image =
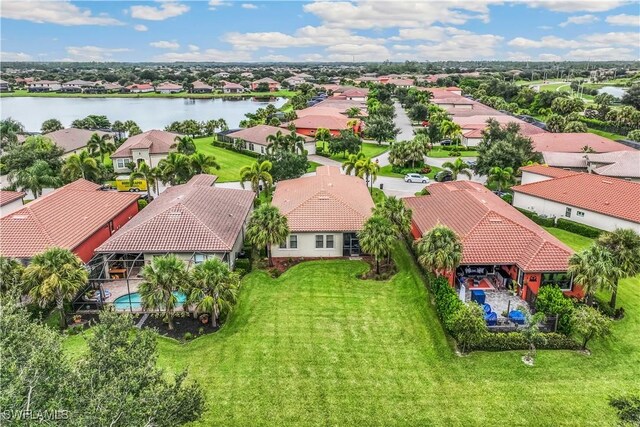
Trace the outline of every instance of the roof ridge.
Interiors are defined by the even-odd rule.
[[[24,209],[26,209],[30,212],[31,216],[36,223],[37,223],[38,227],[43,234],[44,235],[45,235],[51,244],[57,245],[57,244],[52,237],[48,232],[46,228],[34,210],[28,205],[26,205]],[[21,211],[17,211],[9,215],[13,215]]]
[[[225,241],[215,232],[198,217],[200,216],[197,215],[182,202],[177,203],[180,205],[186,210],[205,228],[216,238],[221,242],[222,242],[227,250],[231,250],[232,246],[231,246]],[[192,191],[188,194],[191,195]]]

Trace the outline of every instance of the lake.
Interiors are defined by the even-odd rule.
[[[607,93],[617,98],[620,98],[625,94],[626,90],[625,88],[613,86],[605,86],[603,87],[598,89],[598,93]]]
[[[0,114],[2,119],[10,117],[21,122],[29,132],[37,132],[45,120],[52,118],[60,120],[65,127],[69,127],[73,120],[83,118],[89,115],[106,115],[110,121],[134,120],[143,131],[154,129],[162,129],[171,122],[192,119],[199,121],[224,118],[230,128],[236,128],[247,112],[253,112],[269,104],[279,108],[286,102],[286,98],[276,98],[272,101],[260,101],[252,99],[224,98],[204,99],[172,98],[82,98],[2,97],[0,101]]]

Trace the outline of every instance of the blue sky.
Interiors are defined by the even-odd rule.
[[[638,1],[608,0],[531,0],[524,2],[486,0],[409,2],[403,1],[306,2],[290,1],[134,1],[2,0],[0,12],[1,20],[0,60],[5,61],[218,61],[222,62],[289,61],[424,61],[493,59],[500,60],[640,60],[640,7]]]

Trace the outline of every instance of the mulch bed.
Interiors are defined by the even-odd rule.
[[[367,280],[387,280],[397,273],[397,268],[395,264],[392,260],[388,263],[384,260],[380,260],[380,273],[378,274],[376,270],[376,263],[374,257],[363,257],[363,261],[367,262],[370,266],[370,269],[361,276],[362,279]]]
[[[266,259],[264,259],[264,266],[263,268],[271,270],[277,270],[281,273],[283,273],[290,268],[300,263],[308,261],[323,260],[328,260],[349,259],[349,257],[301,257],[297,258],[273,258],[274,267],[268,267],[268,263]],[[258,266],[262,268],[262,265]]]
[[[169,330],[167,325],[163,320],[161,315],[151,314],[142,326],[146,328],[154,328],[161,335],[176,339],[180,341],[189,341],[185,338],[185,334],[191,334],[191,340],[199,336],[209,334],[217,331],[220,327],[213,328],[209,323],[205,324],[196,319],[191,315],[184,317],[174,317],[174,330]]]

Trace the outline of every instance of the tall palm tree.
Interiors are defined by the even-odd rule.
[[[598,239],[597,243],[612,255],[613,263],[618,269],[611,276],[611,294],[610,307],[615,309],[619,282],[620,279],[634,276],[640,273],[640,235],[632,229],[616,229],[615,231],[603,233]]]
[[[109,155],[114,152],[116,148],[114,143],[110,141],[112,138],[110,134],[103,134],[102,136],[97,133],[93,133],[87,143],[87,148],[92,155],[98,155],[100,159],[101,163],[104,163],[105,156]]]
[[[146,181],[147,186],[147,190],[149,201],[153,199],[151,192],[152,188],[155,193],[158,187],[157,180],[160,174],[159,168],[152,168],[143,161],[136,166],[132,169],[129,178],[129,185],[133,186],[135,179],[142,179]]]
[[[259,197],[260,191],[260,183],[263,182],[266,188],[270,187],[273,183],[273,179],[270,173],[273,164],[267,160],[261,161],[263,162],[255,161],[251,166],[245,166],[240,169],[241,186],[244,188],[244,183],[248,181],[251,183],[252,190],[255,192],[257,197]]]
[[[238,275],[230,271],[227,265],[218,258],[211,258],[197,265],[196,265],[191,274],[192,278],[188,296],[188,302],[195,305],[196,311],[199,315],[205,313],[211,316],[210,323],[212,327],[216,327],[220,314],[223,309],[230,310],[236,300],[237,293],[239,286],[239,279]]]
[[[332,135],[329,129],[323,128],[318,128],[315,135],[316,140],[321,141],[323,144],[323,152],[326,152],[326,143],[331,140],[332,136]]]
[[[167,322],[169,331],[174,329],[173,319],[176,307],[178,303],[178,298],[174,292],[186,290],[189,284],[189,277],[185,263],[174,255],[170,254],[165,256],[155,256],[152,261],[144,266],[142,273],[144,280],[139,286],[138,291],[140,295],[142,306],[145,310],[164,310],[164,320]]]
[[[280,149],[284,149],[286,145],[285,139],[286,138],[282,131],[278,130],[275,134],[271,134],[267,136],[266,140],[268,143],[266,148],[268,153],[271,153]]]
[[[418,262],[425,268],[430,271],[434,272],[437,276],[441,276],[448,272],[454,272],[457,267],[460,263],[462,258],[462,244],[458,236],[453,230],[442,224],[438,224],[416,242],[416,249],[418,256]]]
[[[44,307],[54,301],[61,315],[60,324],[61,329],[66,326],[66,317],[64,309],[64,303],[77,294],[88,281],[88,273],[82,261],[74,254],[68,250],[57,247],[52,247],[41,253],[34,256],[23,274],[23,280],[31,298]]]
[[[171,147],[176,147],[178,152],[186,155],[193,155],[196,151],[196,146],[192,137],[187,135],[183,136],[176,136],[173,140],[177,143]]]
[[[411,230],[411,226],[412,212],[402,200],[395,197],[395,196],[391,196],[384,199],[382,203],[374,208],[374,215],[385,217],[391,222],[398,234],[407,235]]]
[[[167,157],[159,162],[157,167],[160,172],[160,176],[163,183],[169,182],[172,185],[176,185],[186,183],[193,175],[191,167],[190,157],[184,154],[176,152],[170,152]]]
[[[600,289],[607,290],[612,288],[611,281],[611,277],[619,275],[617,268],[613,263],[613,258],[610,252],[609,252],[599,245],[595,244],[588,248],[571,256],[569,263],[568,271],[573,277],[573,282],[581,286],[585,294],[586,304],[591,305],[595,292]]]
[[[457,180],[458,176],[461,174],[467,176],[470,180],[472,176],[472,172],[469,168],[469,165],[464,161],[460,158],[458,158],[453,162],[448,161],[443,163],[442,167],[452,172],[452,176],[453,180]]]
[[[11,174],[10,179],[23,191],[30,190],[32,193],[35,199],[42,194],[43,189],[47,187],[55,187],[61,184],[60,180],[55,174],[47,162],[43,160],[38,160],[31,166]]]
[[[361,160],[365,158],[365,157],[364,153],[360,152],[356,153],[358,154],[350,154],[347,160],[342,163],[342,168],[345,172],[348,175],[352,175],[351,174],[356,168],[357,163]]]
[[[491,185],[495,184],[498,191],[502,191],[502,189],[514,184],[515,182],[514,170],[510,167],[503,168],[496,166],[490,169],[489,172],[487,183]]]
[[[24,268],[20,262],[12,258],[5,257],[0,255],[0,293],[4,294],[11,289],[22,290],[22,276]]]
[[[5,119],[0,121],[0,146],[2,146],[13,143],[16,143],[18,139],[18,135],[24,133],[24,128],[23,124],[18,121],[9,117]]]
[[[304,148],[305,138],[301,135],[297,134],[295,131],[291,131],[290,134],[285,137],[285,141],[287,145],[287,150],[293,153],[300,152],[302,155],[304,152]]]
[[[201,174],[203,173],[208,174],[212,173],[214,169],[216,170],[220,169],[220,165],[217,162],[215,156],[205,154],[201,152],[198,152],[191,155],[190,158],[191,166],[193,174]]]
[[[271,245],[285,243],[289,233],[289,229],[286,217],[282,215],[277,207],[269,204],[261,204],[253,213],[248,223],[246,237],[247,241],[256,246],[265,246],[270,266],[273,266]]]
[[[361,113],[361,112],[360,108],[356,106],[352,106],[346,110],[347,117],[352,118],[357,118]]]
[[[364,178],[366,183],[370,188],[370,193],[372,193],[373,188],[373,184],[377,178],[380,167],[376,162],[372,162],[370,158],[364,158],[357,161],[355,168],[355,172],[358,177]]]
[[[461,130],[462,130],[460,125],[452,121],[447,119],[440,123],[440,132],[445,138],[449,138],[456,142],[456,146],[460,142],[459,138],[461,134]]]
[[[61,172],[63,179],[69,182],[74,181],[80,178],[86,179],[95,182],[98,180],[100,173],[100,168],[95,158],[90,156],[86,149],[77,154],[73,154],[69,156],[62,167]]]
[[[362,230],[358,232],[358,239],[363,252],[374,256],[376,263],[376,272],[380,274],[380,266],[379,259],[389,255],[392,247],[396,239],[395,228],[391,222],[385,217],[374,215],[369,218],[364,225]]]

